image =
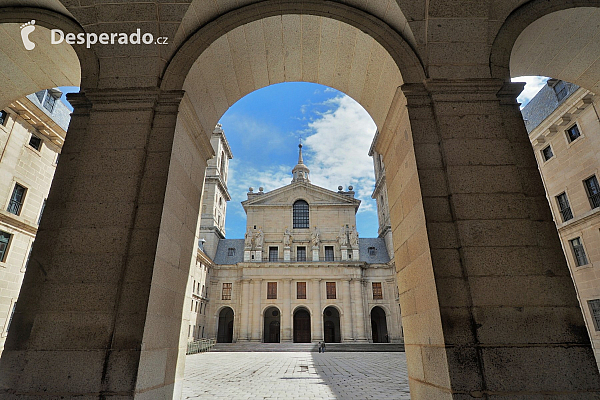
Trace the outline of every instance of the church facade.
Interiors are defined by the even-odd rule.
[[[299,160],[292,172],[293,178],[290,184],[269,192],[249,190],[247,199],[242,203],[247,215],[247,230],[245,239],[223,239],[219,241],[210,280],[210,313],[213,319],[206,336],[216,338],[218,342],[252,341],[257,342],[402,342],[402,333],[394,266],[391,261],[383,238],[360,238],[356,229],[356,214],[361,200],[355,199],[351,185],[346,192],[340,187],[337,193],[310,183],[308,167],[303,163],[301,146]]]

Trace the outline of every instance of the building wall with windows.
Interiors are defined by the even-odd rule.
[[[196,263],[191,267],[188,284],[189,288],[188,294],[191,299],[190,307],[186,310],[189,315],[188,337],[188,341],[196,340],[208,337],[208,329],[207,324],[211,319],[207,317],[209,310],[209,287],[210,277],[214,264],[210,258],[205,254],[200,246],[197,251]]]
[[[600,98],[592,92],[563,81],[551,80],[522,111],[545,187],[552,212],[562,243],[563,249],[573,277],[590,336],[596,353],[596,357],[600,364],[600,188],[598,184],[600,177]],[[554,258],[550,254],[548,259]]]
[[[41,218],[65,136],[69,121],[69,110],[60,100],[60,92],[54,89],[37,92],[16,101],[0,112],[0,331],[0,350],[3,346],[10,324],[12,312],[16,303],[27,264],[35,261],[28,258]]]
[[[395,271],[383,238],[359,238],[356,229],[356,213],[361,202],[354,198],[354,189],[332,191],[310,184],[308,167],[303,164],[301,150],[298,163],[292,172],[292,184],[267,192],[250,188],[247,200],[242,203],[247,215],[247,230],[245,239],[221,239],[214,260],[215,265],[210,280],[211,305],[209,312],[212,319],[210,337],[216,337],[219,342],[242,341],[271,342],[352,342],[356,341],[385,342],[402,342],[400,311],[397,302]]]

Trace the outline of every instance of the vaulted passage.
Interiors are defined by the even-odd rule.
[[[264,327],[263,331],[264,335],[263,340],[264,343],[280,343],[280,310],[276,307],[270,307],[265,310],[264,315]]]
[[[294,343],[311,343],[311,320],[309,312],[305,309],[301,308],[294,312],[293,321],[293,339]]]
[[[389,340],[387,328],[387,323],[385,311],[380,307],[374,307],[371,311],[371,317],[372,339],[373,343],[389,343]]]
[[[232,309],[228,307],[226,307],[221,310],[219,314],[218,320],[217,343],[233,343],[234,323],[234,313]]]
[[[337,308],[331,306],[326,308],[323,312],[324,341],[327,343],[340,343],[341,341],[340,320],[340,316]]]

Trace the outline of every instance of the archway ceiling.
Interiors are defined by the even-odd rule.
[[[568,81],[595,92],[600,93],[600,8],[574,8],[549,14],[537,20],[527,27],[519,36],[513,48],[510,63],[511,76],[541,75]]]
[[[51,45],[47,39],[50,35],[49,30],[43,27],[38,26],[30,36],[36,45],[35,51],[27,51],[21,42],[20,31],[20,24],[14,23],[0,24],[0,78],[2,82],[0,86],[0,110],[15,100],[42,89],[60,86],[79,86],[81,78],[81,72],[78,58],[72,47],[65,43],[57,45]]]
[[[283,82],[302,81],[317,83],[335,88],[351,96],[367,110],[377,125],[381,129],[396,90],[402,83],[402,78],[397,66],[385,49],[372,38],[358,29],[344,23],[323,17],[304,15],[286,15],[270,17],[243,25],[222,36],[210,46],[193,65],[185,82],[184,89],[192,101],[205,132],[211,132],[223,113],[240,98],[253,91],[269,85]]]

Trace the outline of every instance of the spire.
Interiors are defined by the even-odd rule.
[[[291,183],[298,182],[310,182],[309,177],[309,170],[307,166],[303,164],[302,149],[302,144],[300,141],[299,148],[299,152],[298,163],[292,171],[293,178]]]

